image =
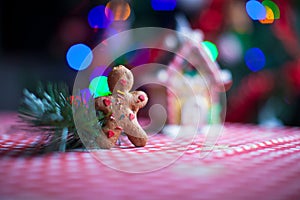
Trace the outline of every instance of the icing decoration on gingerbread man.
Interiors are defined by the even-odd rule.
[[[95,106],[96,110],[102,111],[106,117],[105,118],[105,122],[101,132],[97,138],[97,142],[101,148],[109,149],[114,146],[117,140],[123,131],[127,135],[129,140],[137,147],[141,147],[146,145],[147,139],[147,135],[146,133],[139,124],[136,116],[139,109],[145,106],[148,101],[148,98],[145,92],[139,91],[135,91],[129,92],[132,88],[134,80],[132,72],[128,69],[122,65],[117,66],[113,68],[113,69],[108,76],[108,84],[109,88],[112,93],[111,95],[103,97],[99,97],[95,99]]]

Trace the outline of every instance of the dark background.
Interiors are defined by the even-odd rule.
[[[0,110],[17,110],[22,93],[22,89],[26,87],[33,88],[38,80],[49,81],[65,80],[66,82],[71,83],[75,76],[76,72],[68,68],[65,59],[66,46],[59,43],[58,34],[60,27],[62,21],[72,14],[72,10],[77,8],[81,1],[71,0],[73,1],[26,1],[6,0],[0,2],[1,15],[0,18],[0,78],[1,82],[0,87],[1,93]]]
[[[62,81],[67,83],[71,88],[77,72],[69,68],[65,59],[65,55],[69,47],[73,44],[80,43],[84,43],[90,46],[95,46],[97,42],[102,35],[102,30],[97,30],[97,33],[89,27],[87,20],[87,16],[90,9],[99,4],[104,5],[109,1],[70,0],[34,1],[5,0],[0,2],[0,78],[1,82],[0,87],[1,93],[0,110],[15,110],[18,108],[23,88],[28,88],[34,90],[36,83],[41,80],[44,82],[51,81]],[[133,26],[137,27],[144,26],[149,26],[174,27],[174,18],[172,12],[167,12],[158,14],[151,10],[150,1],[144,1],[135,6],[135,15],[143,14],[145,10],[150,13],[140,17],[137,17]],[[144,9],[143,5],[149,5]]]
[[[199,0],[197,9],[191,10],[185,8],[182,3],[178,3],[175,11],[155,11],[151,8],[150,0],[136,1],[129,1],[135,16],[130,23],[130,28],[148,26],[157,26],[175,29],[175,14],[180,13],[185,14],[193,28],[201,28],[205,34],[205,39],[217,43],[220,38],[229,33],[235,35],[242,47],[241,51],[242,57],[234,63],[229,63],[223,60],[221,51],[218,60],[221,68],[230,70],[233,75],[234,84],[228,92],[228,112],[227,121],[236,122],[244,122],[281,125],[300,125],[300,69],[299,59],[300,51],[300,44],[299,1],[284,1],[274,0],[279,6],[282,16],[272,24],[265,25],[252,21],[245,13],[245,5],[247,1],[233,0],[211,0],[206,4]],[[90,9],[99,4],[105,5],[108,1],[70,0],[34,1],[0,0],[0,89],[1,93],[0,110],[5,111],[13,111],[18,109],[23,88],[35,89],[37,81],[65,81],[71,88],[77,72],[68,67],[65,58],[66,52],[70,46],[76,43],[84,43],[92,47],[104,38],[101,30],[94,30],[87,24],[87,15]],[[252,47],[259,47],[264,51],[267,61],[265,68],[258,72],[253,72],[248,69],[243,59],[246,50]],[[183,1],[187,3],[192,1]]]

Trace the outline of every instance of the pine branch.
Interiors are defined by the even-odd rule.
[[[82,146],[82,142],[78,134],[73,118],[73,114],[72,103],[73,99],[70,94],[67,85],[65,84],[48,83],[46,87],[39,83],[35,94],[30,92],[26,89],[23,91],[24,95],[19,111],[19,116],[29,127],[34,128],[42,132],[50,133],[51,138],[51,142],[49,145],[51,151],[56,150],[64,151],[66,149],[72,149]],[[101,112],[97,113],[98,118],[95,118],[94,102],[92,98],[85,104],[80,94],[78,95],[79,101],[74,104],[76,112],[75,115],[78,123],[80,124],[81,132],[91,134],[95,137],[100,132],[96,132],[102,125],[104,118],[103,114]]]

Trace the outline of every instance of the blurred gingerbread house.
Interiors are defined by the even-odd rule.
[[[183,16],[177,16],[178,31],[179,33],[177,39],[178,43],[179,43],[176,54],[170,63],[166,73],[167,73],[167,86],[172,89],[167,89],[167,104],[168,124],[175,125],[198,125],[202,126],[209,124],[219,123],[222,119],[222,109],[225,110],[223,103],[224,99],[220,94],[230,87],[231,81],[231,74],[227,71],[220,69],[217,63],[211,59],[201,44],[203,40],[203,35],[200,30],[192,30]],[[173,91],[178,92],[175,95]]]

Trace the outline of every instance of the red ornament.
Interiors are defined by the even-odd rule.
[[[111,103],[110,99],[107,98],[103,100],[103,102],[105,106],[109,106]]]
[[[292,61],[285,65],[284,68],[285,77],[286,81],[288,84],[293,90],[293,92],[299,94],[300,88],[300,60],[296,61]]]
[[[260,71],[262,72],[253,73],[247,76],[241,81],[240,86],[236,89],[235,93],[234,93],[229,96],[226,117],[226,122],[237,122],[248,123],[252,121],[254,116],[256,116],[258,111],[259,107],[263,101],[269,97],[274,88],[275,84],[275,79],[273,73],[268,71]]]
[[[108,137],[109,138],[113,137],[115,134],[113,131],[109,130],[107,133]]]

